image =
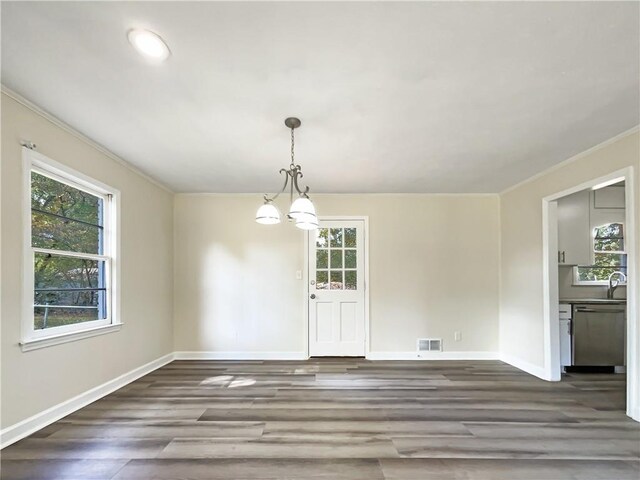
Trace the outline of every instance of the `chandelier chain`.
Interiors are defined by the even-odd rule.
[[[295,165],[294,158],[294,128],[291,128],[291,165],[292,167]]]

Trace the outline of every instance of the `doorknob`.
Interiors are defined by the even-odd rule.
[[[315,294],[311,294],[310,297],[311,299],[315,299],[316,297],[316,295]]]

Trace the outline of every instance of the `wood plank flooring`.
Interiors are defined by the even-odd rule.
[[[498,361],[371,362],[360,359],[316,359],[302,362],[220,361],[175,361],[2,451],[0,478],[7,480],[56,480],[283,479],[374,480],[378,479],[557,480],[563,479],[636,480],[640,479],[640,425],[624,416],[625,376],[568,374],[561,383],[547,383]]]

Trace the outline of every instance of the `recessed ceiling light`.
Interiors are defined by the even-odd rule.
[[[170,51],[168,47],[161,37],[155,33],[148,30],[140,29],[133,29],[128,32],[128,39],[132,46],[143,56],[154,61],[161,62],[167,59],[170,54]]]

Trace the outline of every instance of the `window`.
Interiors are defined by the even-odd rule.
[[[610,223],[595,228],[593,232],[593,262],[591,266],[580,266],[574,267],[574,285],[594,285],[607,284],[610,274],[616,271],[627,273],[627,256],[625,252],[624,235],[624,225],[621,223]]]
[[[29,228],[25,229],[25,318],[23,328],[23,348],[50,345],[53,338],[63,341],[78,339],[78,333],[87,336],[87,332],[102,333],[105,329],[119,324],[115,308],[117,303],[114,297],[116,238],[115,206],[117,195],[116,191],[67,168],[25,147],[25,189],[29,195],[25,219]]]
[[[357,290],[357,235],[356,228],[320,228],[317,233],[316,246],[316,290]]]

